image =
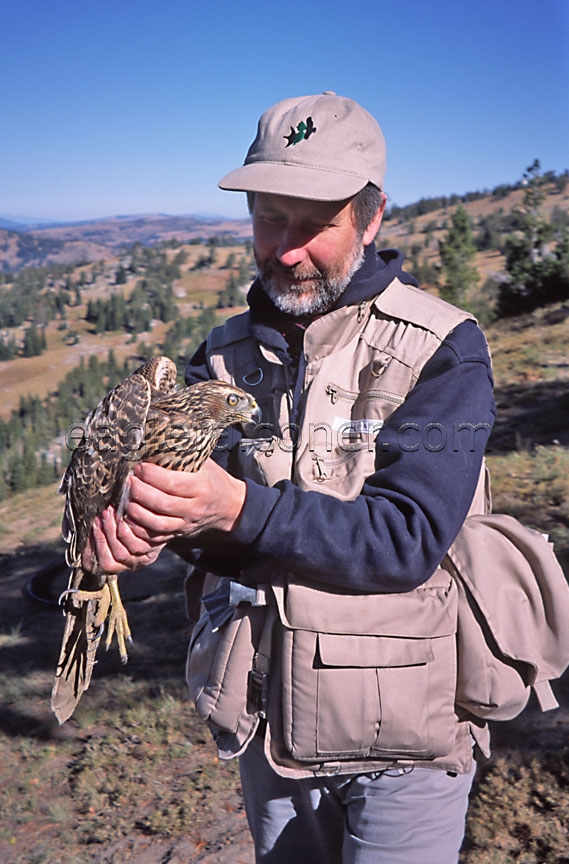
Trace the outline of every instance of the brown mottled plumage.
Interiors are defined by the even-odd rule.
[[[254,422],[261,416],[254,399],[239,388],[217,380],[205,381],[175,392],[176,366],[168,357],[154,357],[113,388],[86,418],[82,440],[74,452],[61,484],[60,491],[67,496],[61,533],[68,544],[66,559],[72,569],[68,589],[62,596],[66,623],[52,696],[52,708],[61,724],[71,716],[83,692],[88,688],[103,627],[107,621],[107,649],[115,632],[122,660],[127,661],[125,641],[130,639],[130,630],[118,589],[117,576],[102,572],[96,561],[90,572],[85,569],[82,558],[95,517],[109,506],[114,506],[120,518],[126,509],[125,490],[127,479],[137,461],[146,460],[174,470],[196,471],[211,454],[223,430],[232,424]]]

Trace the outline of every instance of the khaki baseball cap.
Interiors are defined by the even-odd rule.
[[[266,111],[260,118],[256,137],[248,151],[243,166],[229,173],[219,181],[219,187],[226,190],[270,193],[313,200],[338,201],[352,197],[370,182],[382,190],[386,166],[386,146],[382,131],[376,120],[355,101],[327,91],[319,95],[285,99]]]

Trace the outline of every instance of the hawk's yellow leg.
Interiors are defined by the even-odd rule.
[[[97,642],[101,635],[103,627],[108,618],[107,633],[104,647],[109,650],[113,636],[116,632],[117,641],[122,664],[128,662],[128,654],[126,648],[126,642],[132,642],[131,633],[126,612],[118,588],[118,579],[116,575],[108,575],[106,584],[98,591],[90,591],[72,588],[65,591],[61,594],[60,599],[69,594],[73,595],[74,602],[85,601],[91,602],[98,601],[92,621],[92,627],[100,632],[91,638]]]
[[[126,612],[118,588],[118,580],[116,575],[107,575],[107,585],[109,589],[111,598],[111,605],[108,619],[107,632],[105,643],[106,650],[108,650],[111,644],[113,635],[116,634],[122,664],[127,663],[128,657],[126,646],[126,641],[132,642],[130,629]]]

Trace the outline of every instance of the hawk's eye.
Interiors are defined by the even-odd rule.
[[[239,402],[239,397],[234,393],[230,393],[227,398],[227,402],[230,407],[235,407]]]

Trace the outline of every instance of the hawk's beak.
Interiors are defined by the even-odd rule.
[[[262,418],[262,413],[260,408],[255,401],[249,414],[243,416],[242,423],[243,432],[246,436],[252,434],[260,423]]]

